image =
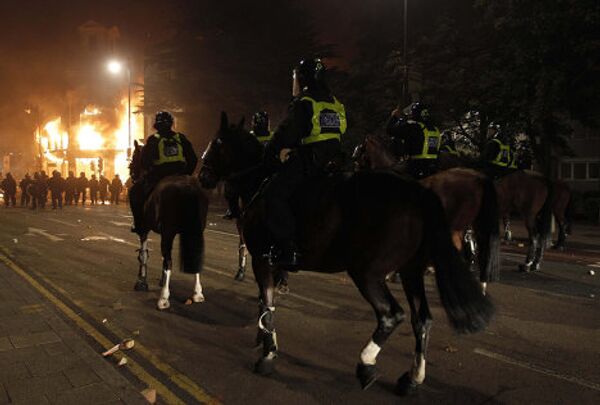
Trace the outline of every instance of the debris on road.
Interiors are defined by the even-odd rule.
[[[106,324],[108,322],[107,318],[104,318],[102,321],[103,324]]]
[[[218,223],[211,222],[210,221],[208,225],[211,226],[216,226],[217,224]]]
[[[13,241],[16,245],[18,243],[18,239],[16,238],[14,238]]]
[[[593,270],[589,270],[588,274],[592,276],[596,275],[595,274],[595,271]]]
[[[517,246],[521,248],[525,246],[524,245],[523,243],[518,243],[518,245]]]
[[[148,403],[152,404],[156,403],[156,390],[154,389],[148,388],[141,391],[141,395],[148,401]]]
[[[120,350],[122,351],[129,350],[133,348],[135,344],[134,340],[130,338],[125,338],[121,343],[117,344],[111,348],[101,354],[105,357],[106,357],[110,356]]]
[[[119,367],[126,365],[128,362],[126,357],[123,357],[119,360],[118,365],[119,366],[121,366]]]

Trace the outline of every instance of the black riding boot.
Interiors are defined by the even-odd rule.
[[[140,234],[144,232],[143,221],[143,214],[144,208],[145,198],[144,186],[142,182],[135,182],[129,190],[129,198],[130,206],[133,218],[133,226],[131,232]]]

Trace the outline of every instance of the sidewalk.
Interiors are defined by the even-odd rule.
[[[4,264],[0,262],[0,404],[82,404],[145,404],[146,402],[133,384],[118,372],[114,365],[105,359],[82,338],[79,331],[59,317],[53,305],[39,294],[34,288]]]

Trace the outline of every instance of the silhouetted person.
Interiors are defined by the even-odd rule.
[[[118,174],[117,173],[112,181],[110,188],[111,196],[111,204],[115,204],[118,205],[119,203],[120,195],[122,191],[123,187],[123,184]]]
[[[46,173],[44,170],[40,171],[39,185],[40,201],[40,206],[41,208],[45,208],[48,198],[48,182],[49,178]]]
[[[0,187],[4,193],[4,197],[5,205],[7,208],[11,206],[16,208],[16,199],[17,183],[10,172],[6,174],[6,178],[0,183]]]
[[[91,204],[94,205],[97,203],[99,187],[99,183],[94,174],[93,173],[89,182],[90,196]]]
[[[59,208],[62,209],[63,201],[63,194],[65,186],[65,179],[62,178],[61,173],[55,170],[52,175],[48,182],[48,187],[51,194],[52,208],[55,209]]]
[[[81,196],[81,205],[84,206],[86,201],[86,190],[89,184],[89,182],[84,172],[81,172],[79,178],[77,178],[77,184],[75,198],[75,204],[77,205],[79,201],[79,200]]]
[[[20,181],[19,186],[19,187],[21,191],[20,203],[21,207],[28,207],[31,201],[31,197],[29,193],[28,192],[28,187],[32,184],[32,180],[29,174],[27,173],[24,178]]]
[[[42,190],[43,186],[39,171],[34,173],[33,181],[29,185],[27,191],[31,198],[31,209],[34,210],[38,208],[42,208]]]
[[[110,183],[108,179],[103,175],[100,175],[99,182],[99,192],[101,204],[105,204],[108,198],[108,194]]]
[[[77,183],[77,179],[74,175],[74,172],[70,171],[69,172],[68,176],[65,180],[65,205],[72,205],[76,193]]]

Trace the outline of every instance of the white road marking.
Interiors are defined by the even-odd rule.
[[[230,236],[238,238],[239,236],[238,234],[234,233],[227,232],[223,231],[214,230],[210,229],[207,229],[204,231],[209,232]]]
[[[579,385],[596,391],[600,391],[600,384],[557,372],[558,371],[553,370],[520,360],[513,359],[507,356],[489,351],[484,349],[475,348],[474,353],[509,364],[542,374]]]
[[[333,310],[338,309],[338,306],[320,301],[318,300],[302,296],[292,292],[286,294],[299,300],[303,301],[329,309]],[[233,280],[234,273],[228,273],[214,268],[210,266],[204,265],[203,269],[232,279]]]
[[[131,225],[131,223],[129,222],[124,222],[112,221],[108,221],[112,224],[118,226],[126,227],[130,227]]]
[[[121,215],[121,217],[131,219],[134,217],[131,215]]]
[[[53,218],[46,218],[47,220],[58,223],[72,227],[78,227],[78,225],[74,224],[68,222]]]
[[[110,235],[92,235],[94,236],[90,236],[82,238],[81,241],[106,241],[106,240],[124,244],[135,247],[139,247],[139,245],[125,240],[120,238],[117,238]]]
[[[61,241],[65,240],[64,239],[51,234],[46,231],[42,229],[35,228],[29,227],[28,229],[28,233],[31,234],[37,234],[45,237],[51,241],[54,242]]]
[[[588,267],[600,268],[600,261],[599,263],[591,264],[588,265]]]

